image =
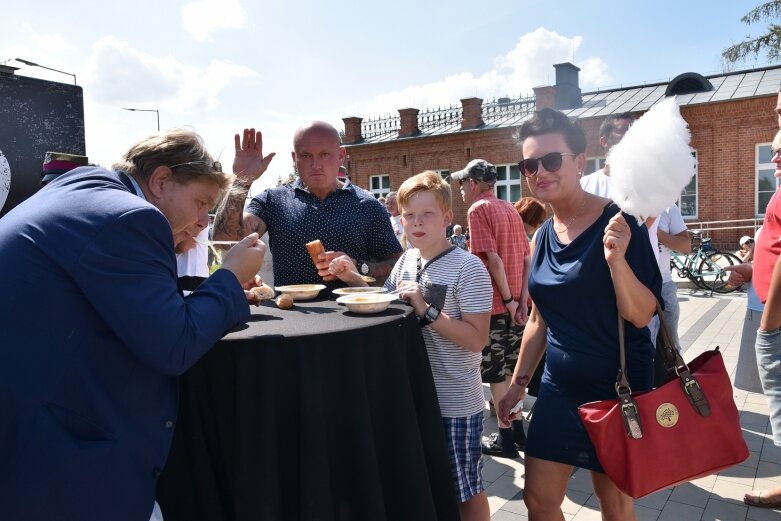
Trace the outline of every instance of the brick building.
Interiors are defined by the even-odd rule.
[[[715,244],[727,248],[737,248],[738,236],[751,233],[752,219],[761,219],[770,197],[777,187],[770,158],[770,143],[778,128],[774,110],[781,77],[781,65],[704,77],[695,73],[683,73],[669,82],[582,93],[579,87],[578,68],[570,63],[554,65],[556,72],[556,85],[534,88],[534,95],[526,98],[502,98],[489,102],[476,98],[461,99],[461,105],[420,111],[415,108],[400,108],[398,116],[364,120],[358,117],[346,117],[343,143],[347,149],[346,165],[352,181],[379,196],[396,189],[407,178],[424,170],[437,170],[444,176],[465,166],[470,159],[483,158],[497,165],[500,177],[496,185],[497,196],[511,202],[531,194],[522,179],[517,164],[521,157],[520,147],[514,136],[517,127],[538,108],[554,107],[579,120],[587,135],[588,174],[600,168],[604,162],[603,152],[598,142],[598,129],[603,119],[610,114],[630,112],[639,117],[653,105],[670,95],[677,95],[682,114],[692,133],[691,145],[698,160],[696,175],[682,193],[678,203],[687,222],[744,220],[745,229],[708,232]],[[458,196],[458,189],[454,182],[454,222],[466,224],[466,208]]]

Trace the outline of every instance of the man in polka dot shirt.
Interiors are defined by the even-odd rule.
[[[337,130],[328,123],[317,121],[296,131],[294,137],[292,157],[299,177],[294,182],[267,190],[253,198],[245,213],[243,206],[250,186],[266,169],[275,153],[263,157],[261,132],[245,128],[243,137],[235,136],[236,146],[253,147],[258,150],[258,161],[253,166],[237,174],[232,189],[218,210],[214,226],[214,240],[237,240],[252,232],[263,234],[269,231],[269,248],[273,256],[274,285],[324,283],[331,289],[345,285],[327,271],[332,259],[342,255],[351,256],[361,274],[374,277],[380,285],[390,272],[401,253],[401,247],[393,232],[386,210],[371,194],[347,180],[343,182],[337,178],[346,154]],[[305,243],[320,239],[326,250],[315,267],[306,249]]]

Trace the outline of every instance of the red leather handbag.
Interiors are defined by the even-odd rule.
[[[580,405],[578,413],[596,450],[599,460],[606,473],[620,490],[634,498],[639,498],[668,487],[711,474],[746,460],[749,454],[739,423],[739,416],[733,397],[731,384],[718,348],[701,354],[687,365],[674,347],[659,309],[665,364],[673,375],[661,386],[648,391],[632,394],[626,374],[623,318],[619,317],[620,368],[616,386],[618,399],[604,400]]]

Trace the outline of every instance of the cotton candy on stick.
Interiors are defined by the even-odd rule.
[[[674,96],[654,106],[631,126],[621,141],[609,151],[606,161],[609,165],[612,198],[622,210],[638,219],[638,223],[644,222],[648,217],[655,217],[678,200],[682,190],[690,181],[695,172],[696,161],[689,146],[690,134],[686,121],[682,117]]]

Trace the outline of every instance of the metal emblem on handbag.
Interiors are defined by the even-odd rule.
[[[663,427],[671,428],[677,424],[679,417],[679,412],[677,408],[674,404],[666,402],[659,406],[656,411],[656,417],[657,423]]]

